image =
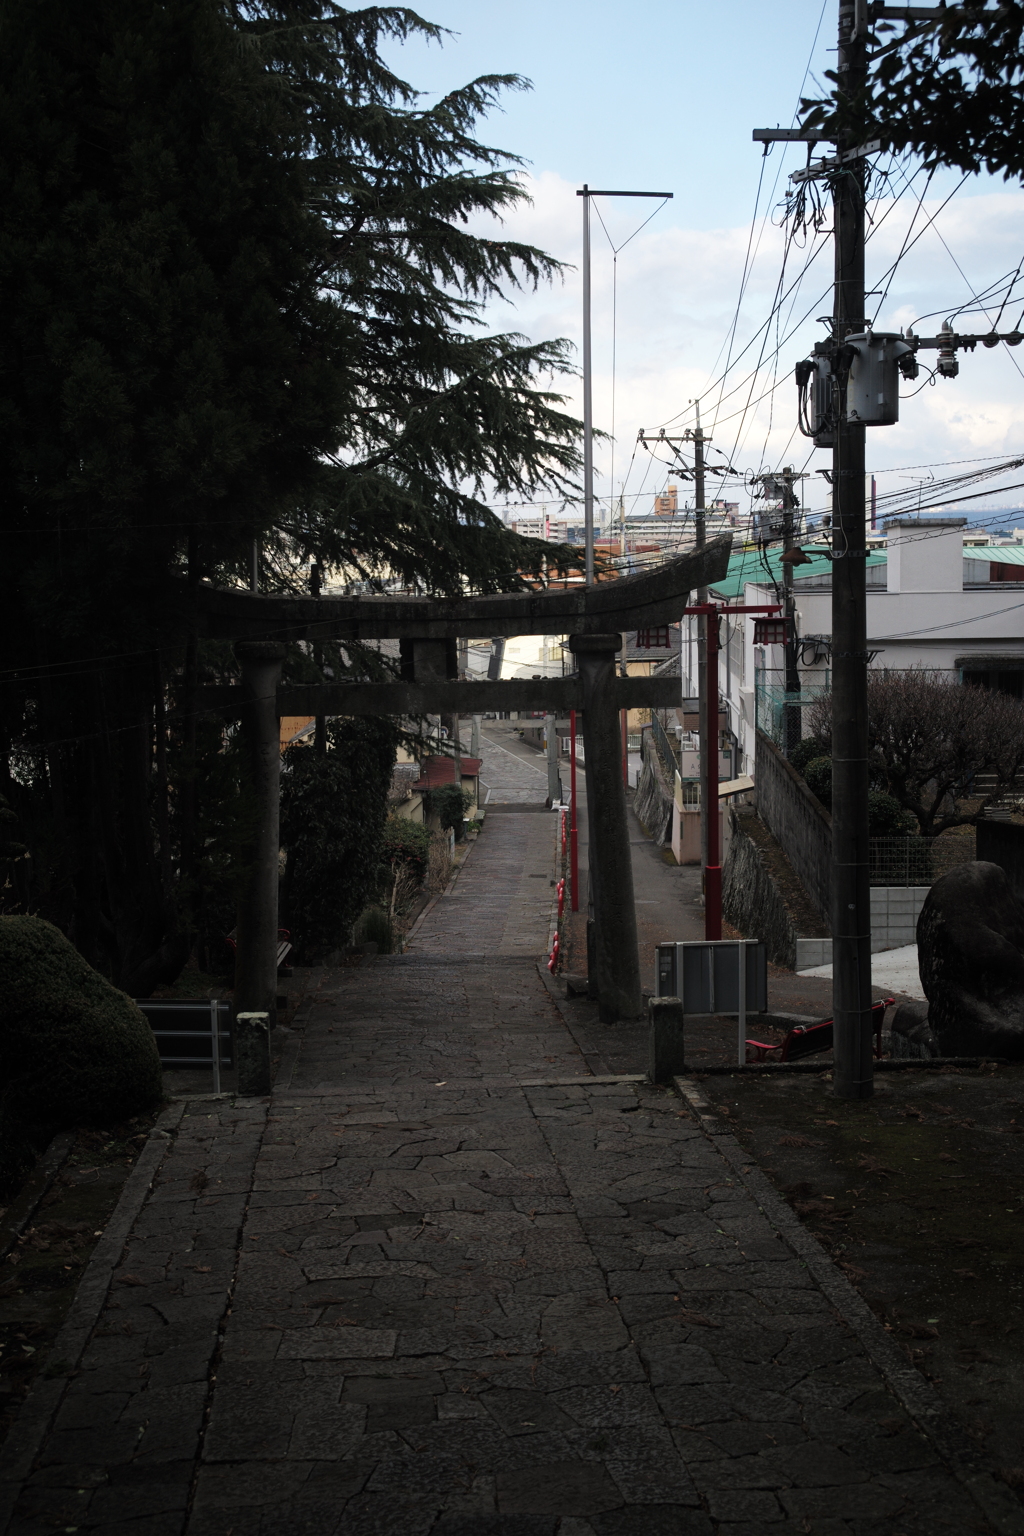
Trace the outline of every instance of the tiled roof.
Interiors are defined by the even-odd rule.
[[[422,765],[420,778],[411,786],[415,790],[427,790],[455,782],[455,759],[449,756],[433,756],[425,759]],[[475,776],[479,774],[482,760],[464,755],[460,757],[462,776]]]

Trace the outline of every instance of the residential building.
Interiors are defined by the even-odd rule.
[[[963,517],[927,516],[887,518],[882,535],[871,540],[866,566],[869,665],[874,668],[940,670],[963,681],[995,686],[1024,697],[1024,541],[980,543],[978,529],[968,529]],[[735,774],[752,771],[757,724],[780,739],[785,692],[784,650],[781,644],[756,644],[754,616],[721,619],[720,695],[727,718],[726,743],[734,748]],[[795,567],[794,579],[802,702],[807,703],[830,685],[832,552],[823,542],[805,541],[803,547],[810,560]],[[779,602],[783,587],[780,547],[769,550],[749,546],[734,554],[727,577],[711,590],[712,598],[741,605]],[[681,645],[682,693],[697,693],[696,621],[686,619]]]

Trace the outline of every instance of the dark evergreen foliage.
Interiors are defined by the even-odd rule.
[[[398,737],[393,721],[372,717],[336,720],[328,726],[328,749],[322,756],[306,745],[293,745],[285,754],[281,804],[281,839],[287,858],[282,897],[282,924],[289,929],[297,958],[304,963],[321,963],[327,954],[348,943],[351,927],[379,884],[383,858],[387,800]]]
[[[803,123],[860,142],[880,137],[886,147],[910,150],[922,156],[927,165],[947,165],[969,173],[986,169],[1009,178],[1024,176],[1024,4],[1019,0],[1003,0],[997,8],[987,7],[984,0],[962,0],[939,21],[876,22],[870,51],[879,55],[870,66],[867,87],[851,95],[834,88],[828,97],[801,103]],[[826,77],[838,85],[836,73],[827,70]]]
[[[372,578],[386,574],[436,591],[515,588],[541,548],[507,531],[482,500],[566,491],[577,468],[578,429],[549,382],[569,367],[566,346],[483,332],[479,305],[501,291],[552,276],[557,264],[530,247],[469,232],[469,219],[510,209],[523,197],[514,159],[475,140],[475,121],[516,78],[483,78],[425,108],[380,57],[382,42],[439,32],[406,9],[345,10],[325,0],[0,0],[0,300],[6,319],[0,368],[0,503],[12,581],[0,616],[5,662],[0,681],[0,783],[32,852],[28,887],[6,900],[50,916],[93,963],[139,996],[176,974],[196,937],[229,927],[232,859],[244,819],[223,721],[196,713],[196,688],[235,676],[230,649],[201,638],[201,582],[246,582],[253,539],[261,541],[264,590],[296,590],[309,557]],[[292,648],[287,676],[373,674],[373,654]]]

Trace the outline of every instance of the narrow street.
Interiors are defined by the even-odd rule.
[[[690,1100],[643,1084],[644,1026],[605,1033],[566,1006],[541,966],[551,914],[556,818],[539,809],[527,757],[486,744],[493,793],[483,831],[449,896],[434,904],[407,954],[314,974],[269,1101],[197,1098],[168,1109],[87,1272],[49,1377],[28,1400],[2,1463],[9,1536],[78,1529],[104,1536],[608,1536],[757,1536],[774,1529],[824,1536],[914,1536],[1020,1528],[991,1523],[895,1394],[907,1367],[878,1344],[825,1254],[809,1257],[729,1138]],[[634,1060],[616,1081],[603,1052],[611,1040]]]

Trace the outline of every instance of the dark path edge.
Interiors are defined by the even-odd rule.
[[[823,1294],[857,1338],[899,1402],[931,1442],[949,1470],[965,1488],[993,1529],[1003,1536],[1024,1536],[1024,1509],[1016,1495],[999,1480],[995,1467],[967,1442],[967,1432],[920,1373],[906,1361],[884,1327],[815,1237],[810,1233],[716,1114],[715,1108],[696,1084],[683,1077],[674,1077],[674,1085],[693,1110],[703,1132],[712,1141],[785,1242],[808,1269]]]
[[[36,1212],[74,1148],[77,1133],[73,1131],[62,1131],[55,1136],[41,1155],[23,1187],[12,1202],[0,1224],[0,1262],[7,1257]]]
[[[46,1437],[97,1322],[122,1253],[187,1105],[179,1100],[161,1114],[122,1189],[113,1214],[97,1244],[80,1283],[66,1321],[55,1339],[51,1353],[53,1374],[37,1381],[21,1408],[0,1455],[0,1536],[7,1530],[19,1494]]]

